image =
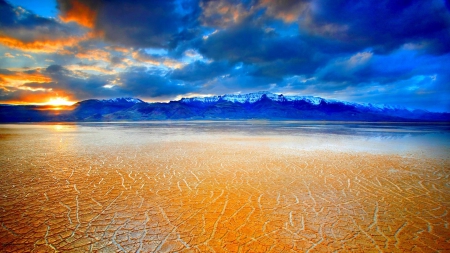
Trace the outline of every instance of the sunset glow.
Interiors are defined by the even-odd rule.
[[[57,107],[58,106],[69,106],[74,104],[76,102],[68,101],[67,98],[61,97],[55,97],[57,98],[52,98],[46,103],[44,104]]]

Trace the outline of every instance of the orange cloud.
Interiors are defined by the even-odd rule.
[[[241,4],[233,4],[227,1],[223,0],[214,1],[202,2],[201,5],[203,12],[201,18],[203,24],[208,25],[219,26],[226,27],[239,22],[250,14],[254,10],[248,10]]]
[[[50,76],[46,75],[46,72],[39,68],[34,70],[22,69],[5,69],[0,72],[0,90],[2,94],[1,103],[14,104],[53,104],[74,101],[75,96],[71,91],[61,86]]]
[[[310,4],[308,2],[300,1],[277,1],[275,2],[271,0],[262,0],[260,3],[260,7],[267,8],[267,14],[280,19],[287,23],[295,22],[306,15],[310,8]]]
[[[183,67],[185,64],[182,62],[176,61],[176,60],[164,57],[159,58],[151,56],[151,55],[142,54],[138,52],[134,52],[133,51],[132,56],[136,61],[146,63],[157,66],[162,65],[169,68],[175,68],[175,69]]]
[[[76,22],[79,24],[88,28],[93,28],[96,20],[97,13],[86,5],[76,0],[70,0],[69,3],[70,8],[67,10],[61,15],[60,14],[60,19],[64,22]]]
[[[133,52],[132,55],[133,58],[139,62],[143,62],[148,63],[154,65],[159,65],[160,63],[159,59],[153,57],[149,55],[144,55],[138,52]]]
[[[57,98],[63,97],[67,100],[67,104],[73,104],[75,100],[70,96],[61,91],[55,92],[57,91],[30,91],[21,90],[13,92],[14,98],[5,101],[1,101],[1,103],[6,104],[21,104],[23,105],[32,104],[51,105],[51,101]]]
[[[3,44],[5,46],[16,49],[36,53],[45,53],[64,52],[64,47],[69,46],[73,46],[81,41],[86,39],[86,37],[72,37],[56,39],[49,39],[45,38],[39,39],[32,41],[22,41],[18,39],[0,34],[0,44]]]
[[[185,64],[182,62],[177,61],[172,59],[167,58],[162,61],[162,63],[163,65],[170,68],[176,68],[174,69],[182,68]]]
[[[0,73],[0,84],[7,84],[10,86],[18,87],[26,83],[32,83],[30,82],[38,83],[42,83],[51,82],[52,80],[50,77],[46,76],[41,73],[37,72],[30,73],[24,72],[11,72],[9,73]]]
[[[92,60],[105,61],[109,61],[110,57],[110,53],[109,52],[98,49],[93,49],[95,50],[89,50],[77,53],[75,56],[79,58],[82,58]]]
[[[109,50],[114,50],[118,52],[125,53],[131,52],[129,51],[132,49],[123,47],[111,46],[113,47],[105,47]]]
[[[63,101],[68,104],[76,100],[72,93],[68,91],[57,88],[58,89],[51,88],[39,87],[39,84],[35,83],[30,83],[20,87],[4,86],[0,85],[0,89],[3,95],[2,98],[3,99],[0,103],[7,104],[51,104],[55,104],[55,100],[58,101]]]

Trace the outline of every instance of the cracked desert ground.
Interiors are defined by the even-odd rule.
[[[448,124],[436,127],[360,126],[269,123],[260,122],[196,123],[179,123],[39,125],[0,125],[0,252],[450,252],[450,149]]]

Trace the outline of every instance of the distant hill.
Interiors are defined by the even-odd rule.
[[[0,105],[0,122],[45,122],[68,121],[72,122],[81,121],[134,121],[157,120],[212,120],[235,119],[303,120],[351,121],[392,122],[410,121],[441,122],[450,122],[450,113],[439,113],[422,110],[414,110],[386,105],[361,104],[310,96],[285,96],[281,94],[275,94],[268,92],[257,92],[255,93],[204,97],[184,98],[178,101],[172,101],[168,103],[148,103],[136,98],[118,98],[106,100],[91,99],[82,101],[61,110],[52,110],[50,106],[22,105]]]

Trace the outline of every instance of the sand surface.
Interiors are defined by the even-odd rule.
[[[292,137],[285,133],[278,135],[271,134],[253,135],[233,132],[214,134],[207,131],[197,132],[158,128],[158,135],[147,130],[82,127],[46,126],[45,128],[9,127],[0,128],[0,252],[266,252],[450,252],[450,158],[407,153],[357,152],[345,148],[346,138],[335,136],[338,142],[328,148],[312,149],[293,147],[303,141],[311,141],[310,137]],[[329,141],[334,138],[317,137]]]

